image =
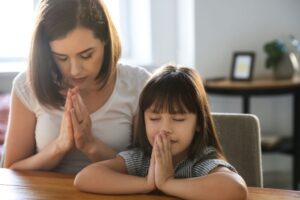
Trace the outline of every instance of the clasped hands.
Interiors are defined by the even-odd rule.
[[[57,139],[57,145],[60,151],[66,152],[75,147],[84,153],[88,152],[88,150],[93,144],[95,140],[91,132],[91,120],[87,109],[79,93],[77,88],[73,88],[67,90],[66,100],[61,125],[60,131],[59,135]]]
[[[174,172],[172,156],[171,147],[171,143],[170,136],[167,136],[169,135],[162,133],[160,133],[155,136],[155,139],[153,145],[151,157],[150,164],[147,177],[146,176],[147,182],[148,187],[149,185],[149,192],[154,191],[152,190],[158,189],[162,191],[167,182],[173,179],[174,179]]]

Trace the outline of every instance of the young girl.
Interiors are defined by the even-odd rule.
[[[133,146],[130,150],[119,153],[117,157],[113,159],[96,163],[85,168],[76,176],[74,184],[79,190],[96,193],[109,194],[147,193],[158,190],[166,194],[185,199],[247,199],[247,188],[244,181],[230,164],[226,162],[217,135],[210,111],[205,91],[200,77],[196,71],[190,68],[170,65],[161,68],[149,79],[141,94],[139,104],[139,118],[137,134],[133,141]]]

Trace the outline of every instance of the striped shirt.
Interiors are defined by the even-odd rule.
[[[174,178],[186,178],[203,176],[208,175],[209,172],[217,167],[221,166],[226,167],[232,171],[236,172],[235,168],[224,160],[216,158],[216,152],[214,148],[207,148],[203,154],[193,159],[193,160],[189,159],[185,159],[178,163],[174,168]],[[128,174],[137,176],[146,177],[148,173],[148,169],[150,165],[150,157],[146,155],[139,149],[135,148],[135,149],[120,152],[118,155],[124,159]]]

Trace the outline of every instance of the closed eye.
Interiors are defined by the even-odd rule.
[[[185,121],[185,118],[173,118],[174,121],[180,122]]]
[[[85,53],[80,55],[81,58],[84,59],[88,59],[92,57],[93,53],[94,52],[88,52],[90,53]]]
[[[69,58],[66,56],[54,55],[56,56],[54,56],[56,60],[61,61],[65,61]]]
[[[150,117],[149,120],[153,121],[157,121],[161,119],[157,117]]]

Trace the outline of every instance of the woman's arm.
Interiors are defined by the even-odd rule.
[[[24,170],[50,170],[58,164],[65,154],[67,150],[62,149],[66,146],[59,142],[55,141],[50,144],[40,152],[36,153],[35,133],[36,119],[35,114],[30,111],[19,99],[13,92],[12,97],[11,107],[9,117],[8,130],[6,139],[5,143],[6,146],[4,162],[4,167],[13,169]]]
[[[85,168],[80,172],[79,172],[75,178],[74,184],[76,188],[83,191],[95,193],[108,194],[123,194],[144,193],[148,193],[154,190],[154,183],[148,183],[147,178],[145,177],[132,176],[127,174],[126,166],[123,158],[119,156],[113,159],[95,163]]]
[[[212,171],[209,175],[200,177],[193,178],[179,179],[170,179],[163,184],[159,189],[165,193],[174,196],[184,199],[193,199],[216,200],[220,199],[225,200],[247,200],[247,187],[243,179],[237,174],[224,167],[219,167]]]
[[[76,88],[70,89],[71,103],[71,119],[73,127],[74,133],[74,140],[76,148],[84,154],[93,162],[110,159],[115,158],[117,151],[100,140],[96,138],[92,132],[92,124],[89,111],[78,91],[78,88],[74,87]]]

